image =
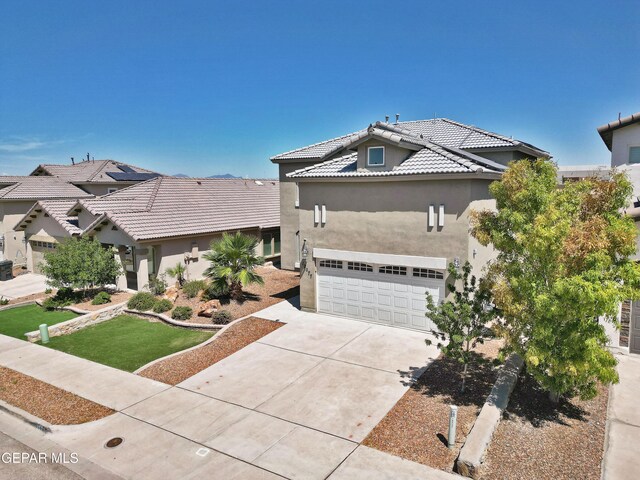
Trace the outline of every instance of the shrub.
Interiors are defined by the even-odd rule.
[[[211,318],[212,322],[212,323],[220,325],[225,325],[229,323],[233,318],[232,314],[229,311],[225,310],[220,310],[213,313]]]
[[[61,307],[60,306],[59,303],[52,297],[48,297],[43,301],[41,306],[46,310],[51,311]]]
[[[185,295],[189,298],[193,298],[197,296],[199,292],[207,288],[207,283],[203,280],[194,280],[185,283],[182,288]]]
[[[50,288],[46,288],[44,292],[46,295],[47,293],[47,295],[52,293],[52,289]]]
[[[205,289],[201,297],[204,302],[209,300],[222,298],[228,296],[226,292],[220,290],[216,284],[210,283]]]
[[[127,307],[132,310],[145,311],[151,310],[154,306],[156,302],[156,299],[153,294],[146,292],[139,292],[130,298],[127,304]]]
[[[106,292],[102,291],[97,294],[93,299],[91,303],[93,305],[101,305],[106,304],[111,302],[111,296]]]
[[[180,320],[187,320],[191,318],[193,312],[191,307],[185,306],[178,306],[173,310],[172,315],[171,315],[173,319]]]
[[[9,299],[3,298],[5,297],[0,297],[0,305],[4,305],[3,306],[8,304],[9,303]]]
[[[155,295],[160,295],[164,294],[168,286],[166,281],[165,274],[160,275],[151,277],[148,284],[144,288],[148,288],[151,293]]]
[[[170,300],[166,299],[161,299],[156,301],[155,305],[153,307],[153,311],[156,313],[161,313],[169,311],[173,306],[172,302]]]
[[[84,299],[83,292],[76,292],[71,288],[64,287],[58,290],[54,296],[46,298],[42,303],[43,308],[50,311],[77,303]]]
[[[186,266],[179,262],[174,267],[166,268],[166,272],[170,277],[174,277],[180,286],[184,285],[185,280],[184,276],[186,272]]]

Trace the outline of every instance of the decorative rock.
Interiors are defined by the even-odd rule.
[[[167,289],[163,296],[164,299],[168,299],[169,300],[173,303],[176,301],[179,295],[179,290],[177,287],[173,286],[168,288]]]
[[[220,301],[216,299],[205,302],[202,307],[198,312],[198,316],[207,317],[212,317],[213,313],[218,310],[221,306]]]

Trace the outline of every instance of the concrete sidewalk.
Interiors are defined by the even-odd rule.
[[[607,420],[607,437],[605,441],[605,453],[603,461],[603,472],[602,479],[607,480],[622,480],[637,478],[638,460],[640,456],[640,402],[640,355],[618,354],[616,356],[619,362],[618,367],[620,382],[612,387],[610,391],[609,404]]]

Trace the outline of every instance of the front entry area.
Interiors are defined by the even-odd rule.
[[[423,331],[435,330],[435,325],[426,316],[426,292],[430,293],[436,303],[445,296],[444,270],[396,265],[379,264],[331,259],[317,259],[317,312],[354,318],[377,323]]]

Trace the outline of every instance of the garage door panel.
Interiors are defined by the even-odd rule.
[[[430,292],[436,302],[446,293],[444,280],[413,277],[409,268],[406,276],[380,273],[379,266],[373,265],[373,272],[324,268],[318,268],[318,311],[338,315],[351,317],[388,325],[427,331],[433,329],[434,325],[426,316],[426,293]]]

